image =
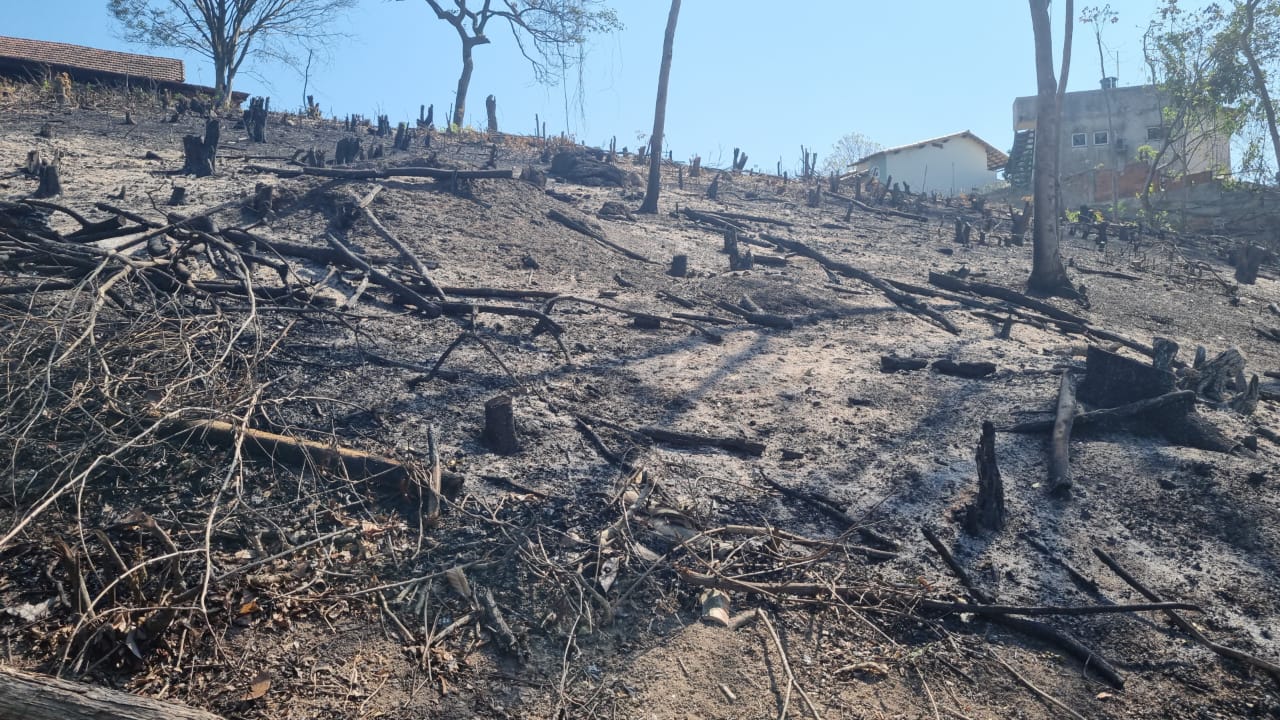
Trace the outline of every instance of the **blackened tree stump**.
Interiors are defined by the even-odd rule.
[[[256,97],[250,100],[250,108],[244,112],[244,124],[251,141],[259,143],[265,143],[265,129],[267,121],[269,104],[269,98]]]
[[[489,134],[495,134],[499,133],[498,124],[496,113],[496,97],[491,94],[486,99],[487,129]]]
[[[994,445],[995,431],[994,425],[989,421],[984,421],[979,442],[975,450],[979,484],[978,493],[974,503],[970,508],[965,522],[970,532],[995,531],[1003,529],[1006,522],[1006,512],[1002,480],[997,464]]]
[[[683,278],[687,276],[688,272],[688,256],[682,254],[673,256],[668,275],[675,277]]]
[[[1172,340],[1160,337],[1153,338],[1153,366],[1159,370],[1172,371],[1174,361],[1179,350],[1179,345]]]
[[[214,118],[206,122],[204,138],[193,135],[186,135],[183,139],[185,161],[183,170],[184,174],[194,175],[198,177],[206,177],[215,174],[217,166],[216,158],[220,135],[220,122]]]
[[[1242,284],[1255,284],[1257,279],[1260,266],[1269,253],[1265,248],[1253,244],[1249,244],[1235,252],[1235,279]]]
[[[55,197],[63,193],[59,172],[59,164],[56,160],[52,162],[41,160],[37,173],[39,184],[33,196],[37,199],[45,199]]]
[[[1175,379],[1171,372],[1102,349],[1091,345],[1087,352],[1085,377],[1077,391],[1079,398],[1090,405],[1101,408],[1111,408],[1137,401],[1156,397],[1174,391]]]
[[[186,204],[186,189],[187,188],[175,185],[172,189],[171,196],[167,203],[169,206],[178,206]]]
[[[334,160],[335,164],[340,165],[346,165],[363,158],[363,153],[359,139],[355,137],[349,137],[338,140],[335,153]]]
[[[504,455],[511,455],[517,453],[519,449],[515,426],[512,400],[510,396],[503,395],[492,398],[485,403],[485,427],[483,433],[483,441],[493,452]]]

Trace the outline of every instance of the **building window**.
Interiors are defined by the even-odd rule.
[[[1087,137],[1086,133],[1074,133],[1071,137],[1071,146],[1074,148],[1085,147],[1087,144]]]
[[[1109,133],[1106,131],[1098,131],[1093,134],[1093,145],[1107,145],[1109,142]]]
[[[1165,128],[1162,126],[1153,126],[1147,128],[1147,140],[1161,140],[1165,138]]]

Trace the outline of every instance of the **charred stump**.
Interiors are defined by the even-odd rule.
[[[515,454],[519,448],[516,432],[512,400],[510,396],[503,395],[492,398],[485,403],[485,425],[483,433],[483,441],[487,447],[498,454],[507,455]]]
[[[978,476],[978,492],[973,505],[969,509],[965,526],[974,533],[999,531],[1004,528],[1006,521],[1006,512],[1002,479],[997,464],[994,445],[995,433],[994,425],[989,421],[984,421],[980,439],[975,451]]]
[[[33,196],[37,199],[46,199],[61,195],[63,191],[59,173],[59,163],[55,160],[51,162],[41,160],[37,173],[39,184]]]
[[[1266,249],[1257,245],[1249,244],[1235,252],[1235,279],[1242,284],[1255,284],[1257,279],[1260,265],[1269,253]]]
[[[491,94],[486,98],[487,130],[489,134],[498,134],[498,123],[496,113],[496,97]]]
[[[256,97],[251,99],[249,109],[244,111],[243,120],[251,142],[265,143],[265,129],[267,122],[269,103],[269,98]]]
[[[206,122],[204,138],[194,135],[187,135],[183,137],[184,155],[185,159],[183,173],[200,177],[212,176],[216,171],[217,167],[216,157],[220,135],[220,122],[214,118]]]
[[[670,268],[667,274],[673,277],[685,278],[688,273],[688,256],[683,254],[673,256]]]

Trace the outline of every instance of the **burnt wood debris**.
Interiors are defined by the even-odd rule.
[[[360,673],[303,665],[289,644],[298,625],[337,635],[368,622],[375,640],[403,652],[378,657],[443,705],[462,692],[516,702],[482,686],[490,680],[545,693],[547,716],[634,716],[631,681],[596,643],[658,644],[702,619],[720,639],[758,632],[775,676],[757,685],[771,716],[825,716],[854,678],[907,678],[921,702],[980,703],[978,685],[1009,674],[1055,716],[1093,716],[1111,698],[1118,717],[1151,698],[1121,694],[1134,676],[1169,689],[1182,681],[1234,688],[1261,706],[1280,665],[1243,622],[1275,612],[1270,600],[1216,584],[1162,542],[1185,521],[1203,535],[1238,534],[1241,556],[1219,557],[1223,566],[1261,562],[1275,531],[1249,519],[1247,497],[1272,502],[1279,369],[1268,369],[1280,339],[1274,246],[1257,237],[1223,238],[1107,221],[1063,242],[1070,269],[1090,286],[1051,298],[1024,291],[1036,208],[1021,198],[943,197],[891,178],[819,172],[816,153],[801,145],[799,180],[747,169],[748,157],[679,160],[662,147],[593,149],[549,133],[539,117],[532,137],[498,131],[495,96],[489,95],[485,130],[436,131],[431,105],[406,121],[281,113],[258,97],[245,110],[141,108],[110,114],[110,131],[145,138],[108,188],[61,144],[76,133],[71,121],[37,138],[47,114],[27,115],[0,204],[0,433],[10,474],[0,506],[0,633],[34,660],[0,669],[0,716],[211,719],[272,712],[312,691],[361,702],[377,693]],[[662,191],[656,214],[637,214],[642,156]],[[1167,499],[1130,526],[1094,525],[1152,497]],[[256,632],[287,639],[269,653],[245,650]],[[1207,308],[1186,326],[1160,316],[1197,303]],[[715,697],[744,704],[750,688],[726,683]],[[1173,292],[1138,311],[1116,299]]]

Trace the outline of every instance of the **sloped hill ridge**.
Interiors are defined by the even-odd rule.
[[[839,263],[887,281],[927,287],[930,270],[1020,290],[1031,248],[994,242],[1009,233],[1004,209],[986,243],[954,244],[954,219],[982,222],[972,203],[915,198],[900,209],[924,222],[833,199],[808,207],[809,184],[725,173],[714,201],[706,196],[714,171],[667,167],[659,216],[596,217],[606,201],[638,207],[639,190],[516,180],[525,167],[549,168],[554,141],[421,132],[408,153],[359,129],[363,146],[385,142],[386,156],[352,168],[513,169],[513,179],[282,177],[303,149],[331,149],[346,133],[341,123],[272,115],[264,145],[224,121],[219,174],[206,178],[180,176],[182,135],[202,132],[204,119],[171,115],[140,95],[62,111],[20,85],[4,100],[0,218],[25,218],[23,227],[0,227],[4,490],[0,506],[0,625],[11,665],[203,707],[227,717],[778,717],[953,717],[1098,718],[1280,717],[1276,681],[1255,666],[1217,656],[1157,611],[1032,617],[1098,653],[1088,664],[1027,629],[939,603],[1071,607],[1148,602],[1092,552],[1097,547],[1165,599],[1199,607],[1180,612],[1218,644],[1278,661],[1276,399],[1266,382],[1251,414],[1200,398],[1195,410],[1237,448],[1224,454],[1173,445],[1144,420],[1078,431],[1070,446],[1075,488],[1067,499],[1048,494],[1046,436],[996,432],[1009,524],[998,533],[967,532],[963,515],[978,485],[973,452],[985,419],[1000,428],[1053,417],[1062,371],[1083,377],[1088,343],[1151,362],[1107,334],[1149,344],[1156,335],[1180,344],[1179,360],[1239,348],[1247,376],[1278,368],[1272,305],[1280,302],[1273,266],[1253,286],[1233,284],[1220,239],[1150,235],[1104,248],[1072,236],[1064,249],[1092,304],[1046,301],[1103,332],[1085,335],[989,297],[910,295],[958,333],[882,287],[840,274]],[[19,169],[32,149],[60,160],[63,196],[25,206],[37,184]],[[881,373],[885,356],[995,363],[987,377],[958,377],[930,369]],[[485,436],[486,401],[510,397],[519,451],[499,455]],[[730,272],[723,223],[736,224],[739,247],[776,262]],[[968,593],[921,531],[935,532],[978,589]],[[72,237],[120,225],[131,233],[86,243]],[[598,228],[604,243],[552,219],[555,214]],[[1097,674],[1098,659],[1123,676],[1123,689]],[[701,618],[721,606],[738,629]],[[186,189],[187,205],[167,206],[174,184]],[[830,260],[828,269],[795,250],[798,243]],[[687,276],[668,274],[675,255],[687,257]]]

